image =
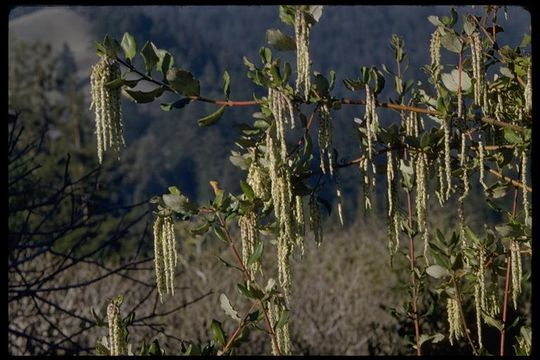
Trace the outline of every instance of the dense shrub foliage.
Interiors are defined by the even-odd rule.
[[[360,170],[364,211],[371,211],[378,189],[385,189],[388,232],[387,248],[390,268],[405,270],[407,286],[402,288],[407,300],[398,308],[388,310],[404,325],[400,332],[415,354],[444,352],[441,342],[471,354],[531,354],[531,329],[526,310],[530,301],[531,215],[529,169],[532,117],[532,64],[528,33],[517,48],[499,43],[497,34],[504,30],[496,22],[502,11],[496,6],[486,6],[481,16],[452,12],[448,16],[427,18],[433,25],[430,47],[431,62],[422,68],[428,76],[427,84],[408,78],[406,44],[397,34],[389,40],[396,63],[380,66],[361,66],[357,77],[342,78],[351,98],[338,98],[332,95],[339,74],[331,70],[327,77],[312,68],[310,32],[323,14],[323,6],[279,6],[283,29],[268,29],[265,38],[274,51],[296,52],[296,67],[278,58],[269,47],[260,47],[258,60],[243,58],[249,80],[265,90],[249,100],[230,100],[234,82],[226,70],[223,74],[223,100],[203,96],[200,81],[189,71],[176,62],[172,53],[147,40],[141,48],[130,33],[125,33],[120,42],[109,36],[97,44],[99,60],[92,73],[92,94],[100,163],[110,147],[118,153],[123,142],[120,93],[137,104],[151,103],[167,93],[178,97],[172,102],[160,102],[163,112],[180,111],[195,101],[215,104],[215,112],[197,120],[200,127],[214,126],[230,107],[257,108],[251,120],[236,126],[240,133],[229,160],[246,174],[238,195],[221,188],[217,180],[210,183],[215,196],[208,204],[196,204],[173,185],[166,194],[151,199],[154,206],[154,247],[156,280],[161,302],[174,301],[175,279],[178,257],[174,223],[188,222],[194,235],[214,234],[230,250],[231,259],[217,257],[233,273],[238,274],[237,289],[250,309],[244,312],[224,294],[219,295],[221,308],[234,322],[234,331],[225,331],[222,322],[214,320],[210,323],[211,340],[201,343],[185,341],[178,354],[232,354],[256,330],[268,335],[273,355],[296,354],[289,327],[295,320],[290,296],[296,289],[290,264],[294,255],[306,252],[305,238],[310,231],[319,246],[323,241],[323,222],[334,206],[323,195],[329,188],[336,193],[338,219],[344,222],[340,171],[353,166]],[[114,355],[129,353],[129,317],[122,318],[120,296],[109,303],[106,321],[110,335],[98,343],[97,352]],[[357,127],[359,154],[343,156],[335,150],[333,131],[339,124],[339,109],[353,105],[365,110],[353,119]],[[434,203],[454,213],[458,223],[452,233],[444,233],[431,222],[429,209]],[[487,222],[480,228],[467,222],[478,206],[487,206],[502,219],[496,224]],[[472,188],[481,188],[486,202],[468,208],[465,204]],[[276,274],[263,266],[263,254],[275,246]],[[135,350],[140,354],[164,353],[156,340],[149,347],[144,344]],[[380,111],[394,112],[395,120],[385,126],[378,120]],[[379,97],[384,87],[393,86],[394,94],[384,103]],[[446,315],[443,323],[435,316],[442,310]],[[141,58],[144,68],[135,67],[135,59]]]

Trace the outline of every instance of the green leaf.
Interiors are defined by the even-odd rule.
[[[132,90],[125,88],[122,89],[122,93],[132,101],[139,104],[152,102],[156,98],[162,95],[164,91],[164,87],[159,87],[149,92],[145,92],[136,90]]]
[[[452,52],[456,53],[460,53],[462,51],[463,45],[462,40],[455,34],[450,32],[446,32],[441,38],[441,46]]]
[[[439,265],[432,265],[427,268],[426,267],[426,272],[431,276],[437,279],[439,279],[450,275],[447,269]]]
[[[125,84],[125,80],[121,78],[117,78],[117,79],[112,80],[104,84],[105,87],[109,89],[115,89],[119,88]]]
[[[477,245],[481,245],[481,241],[474,233],[470,228],[469,226],[466,226],[464,230],[466,235],[469,239],[470,240]]]
[[[196,204],[192,203],[187,197],[181,194],[162,194],[162,198],[166,206],[176,212],[183,214],[193,214],[198,212],[198,208]]]
[[[184,107],[191,102],[191,99],[189,98],[183,98],[173,103],[161,103],[160,106],[163,111],[170,111],[174,108],[178,108],[179,109]]]
[[[226,71],[224,71],[223,78],[223,88],[224,96],[227,98],[225,99],[229,99],[230,93],[230,76],[228,72]]]
[[[373,78],[375,79],[374,94],[376,95],[380,93],[383,89],[385,84],[385,80],[381,72],[374,68],[372,70]]]
[[[476,27],[475,23],[468,17],[466,17],[463,23],[463,31],[468,35],[470,35],[475,31]]]
[[[96,353],[97,355],[106,356],[110,355],[110,352],[99,340],[96,344],[95,349],[96,347]]]
[[[172,88],[179,93],[188,96],[200,96],[200,85],[199,80],[195,78],[191,72],[181,69],[174,67],[167,71],[166,78]]]
[[[117,58],[118,53],[122,48],[118,41],[114,39],[108,35],[106,35],[103,42],[103,46],[106,54],[111,57],[113,58]]]
[[[244,284],[238,283],[237,286],[241,294],[249,298],[254,299],[261,299],[265,296],[263,292],[255,283],[251,283],[249,290]]]
[[[98,316],[93,307],[91,307],[91,313],[93,318],[96,323],[97,326],[101,327],[106,326],[106,324],[103,320],[103,319]]]
[[[244,63],[249,69],[250,70],[254,70],[256,69],[255,65],[251,62],[244,56],[243,55],[243,59],[242,57]]]
[[[130,33],[126,32],[125,32],[122,39],[121,46],[124,52],[125,58],[130,60],[130,61],[135,57],[137,48],[136,46],[136,42],[134,38]]]
[[[148,355],[155,356],[160,356],[163,354],[158,340],[156,339],[154,339],[151,344],[148,351]]]
[[[445,87],[450,91],[456,93],[458,89],[459,78],[459,74],[458,70],[454,69],[449,73],[445,73],[441,74],[441,79]],[[470,89],[472,85],[471,80],[468,74],[464,70],[461,73],[461,92],[465,92]]]
[[[317,201],[323,205],[327,211],[328,215],[332,214],[331,213],[332,208],[330,202],[327,200],[319,196],[316,197]]]
[[[275,325],[274,330],[277,330],[281,328],[286,325],[289,319],[289,311],[285,309],[283,309],[280,314],[280,316],[276,324]]]
[[[276,49],[282,51],[291,51],[296,49],[296,45],[294,39],[277,29],[268,29],[266,32],[266,40],[268,44],[272,46]]]
[[[206,223],[194,229],[190,229],[190,233],[194,235],[202,235],[206,233],[209,229],[210,227],[210,223]]]
[[[226,342],[226,337],[223,329],[222,328],[221,322],[217,321],[218,320],[213,319],[211,324],[211,328],[214,340],[221,345],[224,346]]]
[[[279,16],[282,21],[286,24],[294,26],[295,22],[295,10],[293,6],[289,5],[280,5],[279,8]]]
[[[155,52],[153,44],[151,42],[147,41],[143,47],[140,52],[143,58],[147,75],[151,75],[150,74],[152,70],[159,60],[158,56]]]
[[[264,245],[262,241],[260,239],[254,251],[250,256],[248,260],[247,265],[248,267],[253,264],[257,262],[261,257],[263,253]],[[256,228],[255,231],[257,231]]]
[[[428,21],[430,21],[433,25],[438,27],[440,26],[444,26],[444,25],[440,20],[438,16],[437,16],[432,15],[427,17]]]
[[[356,91],[362,89],[363,87],[361,82],[357,80],[348,79],[344,79],[343,82],[346,88],[350,90],[351,91]]]
[[[159,58],[159,59],[156,66],[158,71],[161,72],[164,77],[173,66],[174,64],[174,59],[172,55],[167,51],[162,49],[157,49],[156,47],[155,51]]]
[[[291,72],[291,66],[289,62],[285,62],[284,69],[284,73],[282,78],[283,82],[283,83],[287,83],[287,82],[289,79]]]
[[[249,166],[249,163],[247,159],[242,156],[238,155],[231,155],[229,158],[230,162],[237,167],[238,167],[243,170],[247,170]]]
[[[241,188],[243,192],[246,196],[248,200],[253,201],[255,196],[254,193],[254,192],[250,185],[246,182],[242,180],[241,179],[240,184]]]
[[[521,48],[523,48],[527,46],[531,43],[531,35],[529,34],[524,34],[523,38],[519,46]]]
[[[315,22],[318,22],[321,16],[322,16],[323,6],[321,5],[310,5],[309,8],[309,13]]]
[[[330,70],[330,71],[329,75],[330,79],[329,87],[330,91],[334,89],[336,78],[336,72],[334,70]]]
[[[511,144],[518,144],[522,142],[521,138],[513,129],[506,127],[508,128],[504,128],[504,136],[505,140],[509,142]]]
[[[482,310],[482,316],[486,324],[490,325],[489,326],[497,328],[501,332],[503,328],[503,324],[498,320],[490,316],[486,311]]]
[[[224,311],[226,315],[230,316],[233,320],[240,322],[241,320],[236,310],[234,309],[226,295],[222,293],[219,298],[221,307]]]
[[[227,239],[227,235],[226,234],[222,228],[218,226],[219,227],[214,227],[214,232],[219,239],[228,244],[229,243]]]
[[[198,123],[200,127],[210,126],[214,124],[220,119],[224,112],[226,106],[222,106],[215,112],[209,115],[198,120]]]

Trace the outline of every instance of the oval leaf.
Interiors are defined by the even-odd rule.
[[[254,251],[249,258],[247,264],[248,267],[258,261],[261,257],[263,252],[264,245],[262,241],[260,239]]]
[[[200,92],[200,85],[199,80],[195,78],[191,72],[181,69],[173,67],[166,72],[166,78],[172,88],[179,93],[188,96],[199,96]]]
[[[124,52],[125,57],[131,61],[135,56],[136,54],[136,42],[134,38],[130,33],[126,32],[125,32],[122,39],[121,46]]]
[[[427,268],[426,267],[426,272],[431,276],[437,279],[450,275],[447,269],[439,265],[432,265]]]
[[[276,49],[282,51],[290,51],[296,49],[296,45],[294,40],[289,36],[283,33],[277,29],[268,29],[266,32],[266,40],[268,44],[272,46]]]
[[[224,313],[237,321],[241,321],[240,317],[239,317],[237,312],[232,306],[229,300],[226,295],[222,293],[220,296],[220,302],[221,308],[226,312]]]
[[[220,119],[224,112],[225,106],[222,106],[215,112],[205,117],[198,120],[198,123],[200,127],[210,126],[214,124]]]

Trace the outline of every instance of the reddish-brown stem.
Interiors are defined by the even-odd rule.
[[[495,170],[490,168],[486,165],[484,165],[484,168],[494,175],[511,183],[515,186],[520,188],[524,188],[524,186],[520,181],[507,177]],[[525,186],[525,188],[528,192],[532,192],[532,188],[528,186]]]
[[[505,283],[503,303],[502,320],[502,327],[500,333],[500,356],[504,356],[505,344],[505,330],[507,317],[507,313],[509,290],[510,285],[511,263],[511,252],[509,251],[506,257],[507,266],[505,278]],[[514,193],[512,213],[512,218],[515,218],[517,213],[518,199],[519,192],[517,188],[515,188]]]
[[[458,304],[460,312],[460,317],[462,321],[462,325],[463,325],[468,342],[472,349],[474,355],[477,355],[477,351],[471,336],[470,333],[465,317],[462,305],[462,297],[456,280],[455,277],[452,277],[454,288],[456,292]]]
[[[246,321],[246,320],[252,311],[254,307],[258,305],[257,302],[253,302],[250,308],[242,319],[235,331],[229,339],[225,346],[224,347],[221,352],[221,354],[226,354],[232,344],[236,339],[240,333]]]
[[[229,100],[219,100],[196,96],[188,96],[193,101],[198,101],[231,107],[255,106],[261,103],[259,100],[239,100],[235,101]],[[377,101],[376,104],[377,107],[387,108],[399,111],[408,111],[425,114],[433,116],[437,116],[441,115],[437,111],[428,109],[391,103],[382,103]],[[118,58],[117,59],[118,62],[139,75],[145,80],[163,87],[169,91],[176,93],[176,91],[166,84],[150,77],[136,69],[133,65],[129,64]],[[525,131],[522,127],[487,117],[482,117],[477,120],[501,127],[508,127],[521,132]],[[346,99],[342,99],[338,101],[344,105],[366,105],[365,100]]]
[[[420,332],[419,319],[417,305],[418,290],[416,285],[415,264],[415,258],[414,241],[412,233],[413,223],[413,214],[411,194],[410,190],[406,190],[407,198],[408,222],[409,231],[408,229],[409,245],[409,256],[411,276],[412,292],[412,299],[413,319],[415,331],[416,347],[416,355],[421,356]],[[404,150],[404,159],[407,160],[408,156],[407,147]]]
[[[245,276],[247,281],[251,281],[251,275],[249,271],[244,264],[240,255],[233,241],[227,226],[225,222],[219,214],[216,214],[221,226],[223,229],[227,238],[230,247],[241,269]],[[269,320],[264,304],[259,298],[257,301],[260,308],[263,313],[266,325],[273,342],[277,351],[278,355],[282,355],[282,354],[277,341],[277,337]]]

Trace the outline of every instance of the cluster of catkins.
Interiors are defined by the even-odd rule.
[[[171,293],[174,297],[174,280],[175,270],[177,263],[176,242],[174,230],[174,224],[172,214],[170,210],[163,210],[157,214],[153,228],[154,244],[155,268],[158,292],[160,297],[160,301],[163,302],[163,296],[164,292]]]
[[[125,145],[123,134],[122,112],[119,87],[113,88],[106,86],[107,83],[120,78],[120,69],[118,63],[104,54],[98,63],[92,67],[91,80],[91,93],[92,101],[89,109],[94,109],[95,116],[97,143],[97,149],[99,162],[102,163],[103,157],[103,153],[110,148],[119,154],[121,146]]]

